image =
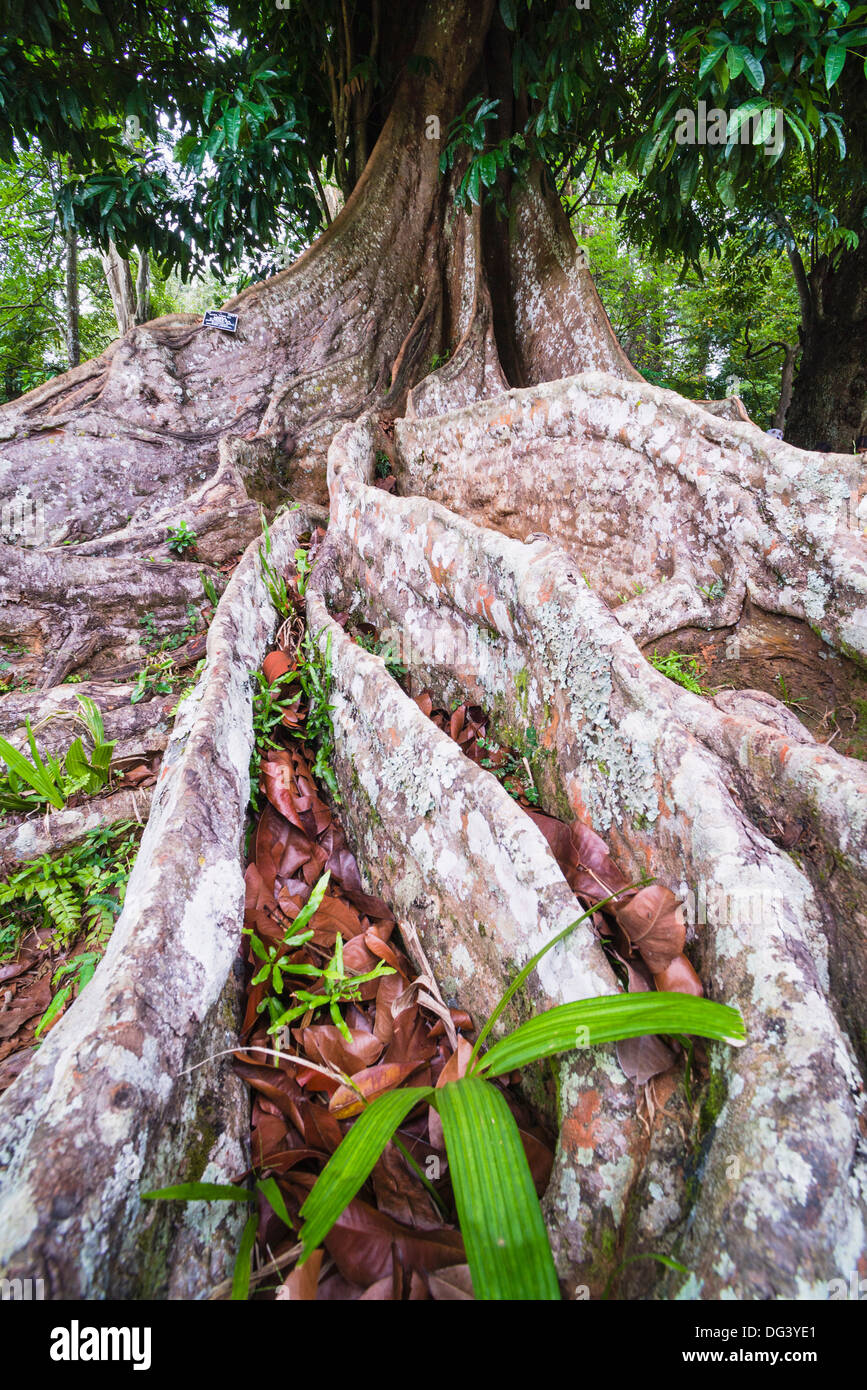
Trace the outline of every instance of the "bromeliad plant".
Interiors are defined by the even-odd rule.
[[[322,1242],[370,1174],[389,1141],[412,1110],[421,1103],[435,1107],[442,1124],[456,1207],[477,1299],[560,1300],[556,1272],[532,1175],[515,1121],[502,1094],[491,1081],[537,1061],[584,1046],[608,1043],[648,1034],[688,1034],[741,1046],[745,1040],[744,1022],[736,1009],[687,994],[649,993],[598,998],[558,1006],[526,1022],[483,1053],[482,1048],[512,997],[546,953],[603,903],[596,905],[552,940],[520,972],[479,1034],[463,1078],[440,1086],[393,1089],[367,1105],[325,1167],[302,1208],[301,1265]]]

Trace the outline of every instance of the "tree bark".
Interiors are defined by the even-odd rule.
[[[65,321],[66,351],[69,369],[78,367],[80,360],[80,338],[79,321],[80,317],[77,237],[73,230],[65,235],[65,302],[66,306]]]
[[[867,987],[867,792],[862,764],[821,744],[780,701],[756,691],[702,696],[666,681],[640,650],[681,631],[736,631],[747,603],[815,628],[830,659],[867,662],[867,568],[858,524],[864,483],[852,457],[810,454],[770,439],[736,412],[726,417],[647,384],[622,352],[542,169],[516,195],[511,224],[454,211],[426,125],[434,113],[445,131],[483,61],[492,86],[503,79],[504,25],[490,29],[493,1],[430,0],[412,50],[433,60],[427,75],[405,74],[365,170],[333,224],[292,267],[230,301],[239,332],[223,336],[180,314],[132,328],[102,356],[11,404],[0,416],[2,491],[26,487],[44,497],[51,553],[13,552],[0,580],[0,627],[26,644],[36,679],[54,686],[90,641],[107,674],[129,657],[138,616],[159,605],[176,624],[198,585],[197,565],[150,561],[170,519],[189,517],[222,548],[249,538],[249,492],[330,504],[328,541],[309,587],[308,627],[333,643],[336,771],[366,878],[418,929],[442,979],[484,1013],[512,970],[577,914],[572,894],[540,833],[488,772],[464,760],[370,655],[346,639],[331,615],[351,605],[402,636],[413,681],[495,711],[502,726],[537,731],[543,807],[605,833],[619,862],[678,891],[768,892],[762,921],[732,924],[718,908],[690,915],[690,946],[711,995],[743,1008],[751,1045],[734,1055],[715,1050],[707,1107],[689,1107],[672,1077],[667,1106],[638,1114],[642,1098],[608,1052],[575,1055],[561,1070],[561,1144],[545,1209],[564,1285],[599,1291],[629,1254],[669,1253],[694,1271],[688,1279],[644,1262],[638,1296],[770,1298],[812,1296],[865,1252],[857,1151]],[[239,856],[252,732],[248,679],[271,630],[254,547],[219,605],[197,705],[181,715],[104,983],[92,982],[101,1030],[75,1005],[0,1104],[0,1161],[9,1167],[9,1210],[27,1219],[0,1223],[0,1267],[52,1276],[52,1295],[142,1296],[154,1290],[153,1261],[142,1256],[141,1188],[192,1176],[161,1131],[162,1076],[173,1078],[168,1114],[190,1152],[203,1098],[177,1076],[217,1047],[241,929]],[[597,941],[587,933],[557,949],[534,984],[538,1006],[617,988]],[[194,1276],[184,1279],[185,1239],[166,1214],[158,1237],[169,1273],[158,1288],[208,1289],[199,1231]],[[101,1124],[99,1102],[81,1095],[84,1055],[91,1098],[138,1086],[147,1125]],[[271,530],[280,564],[292,555],[299,521],[289,512]],[[379,449],[395,463],[396,496],[370,486]],[[228,1068],[199,1081],[212,1108]],[[220,1173],[238,1154],[234,1111]],[[792,821],[804,836],[796,858],[783,847]]]
[[[114,242],[110,241],[107,251],[100,252],[104,274],[110,292],[119,334],[124,336],[136,322],[135,315],[136,298],[129,262],[121,257]]]
[[[797,277],[802,308],[800,336],[802,352],[787,420],[787,436],[803,449],[825,444],[836,452],[851,452],[867,410],[867,240],[863,235],[857,250],[844,252],[833,265],[823,256],[808,274]]]

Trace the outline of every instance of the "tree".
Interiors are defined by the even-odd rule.
[[[647,131],[634,144],[630,158],[643,181],[623,202],[627,224],[638,238],[696,261],[701,247],[715,247],[726,222],[752,227],[756,245],[772,246],[788,257],[799,300],[801,357],[788,425],[789,437],[804,448],[825,440],[842,450],[851,450],[867,409],[867,383],[863,368],[866,335],[867,153],[864,127],[866,8],[835,0],[812,4],[797,0],[728,0],[694,9],[695,23],[684,31],[676,14],[667,23],[668,50],[657,49],[655,81],[646,85],[639,108]],[[698,114],[701,102],[707,114],[721,110],[728,118],[722,135],[709,120],[692,140],[679,140],[679,113]]]
[[[711,986],[747,1012],[751,1048],[720,1066],[701,1116],[684,1111],[689,1140],[656,1108],[642,1126],[633,1089],[607,1061],[574,1054],[560,1084],[562,1141],[546,1210],[563,1281],[605,1287],[596,1256],[677,1249],[692,1276],[662,1275],[688,1296],[785,1297],[823,1288],[862,1218],[855,1189],[857,1068],[865,1063],[863,764],[830,748],[768,691],[731,689],[706,698],[663,677],[657,645],[745,637],[758,609],[815,668],[860,699],[867,638],[857,460],[804,452],[767,437],[725,401],[710,410],[645,381],[621,349],[568,225],[566,185],[607,160],[600,146],[635,125],[634,90],[659,90],[675,18],[663,10],[461,0],[408,0],[397,12],[371,4],[232,5],[225,34],[219,9],[173,6],[155,16],[108,0],[43,4],[12,16],[0,61],[9,155],[26,135],[74,160],[59,206],[82,235],[190,268],[270,253],[279,230],[316,232],[325,218],[321,170],[348,193],[344,209],[291,266],[227,301],[238,331],[226,334],[177,313],[134,328],[103,354],[8,405],[2,419],[4,487],[44,499],[47,547],[5,547],[0,626],[22,644],[39,687],[15,711],[54,698],[69,673],[110,674],[137,652],[141,619],[154,609],[178,627],[199,588],[199,565],[157,554],[169,522],[193,519],[203,565],[220,563],[251,539],[251,493],[300,501],[309,521],[330,507],[328,538],[307,590],[308,627],[332,667],[335,758],[345,814],[370,880],[417,930],[437,970],[481,1006],[492,974],[572,910],[572,893],[538,832],[481,769],[457,767],[380,661],[352,643],[333,618],[351,609],[398,632],[412,677],[433,683],[446,702],[483,700],[538,753],[543,805],[605,831],[628,869],[711,900],[695,946]],[[187,1076],[199,1037],[214,1038],[220,1009],[215,956],[230,971],[249,730],[247,663],[265,628],[257,557],[250,553],[217,613],[205,686],[164,767],[128,949],[160,939],[157,987],[128,969],[115,991],[94,992],[87,1054],[96,1069],[83,1088],[74,1009],[0,1106],[17,1222],[0,1220],[8,1269],[52,1270],[53,1292],[145,1287],[154,1262],[133,1256],[142,1165],[166,1160],[165,1132],[190,1133],[203,1094]],[[616,987],[600,944],[581,940],[545,988]],[[765,896],[759,924],[731,922],[724,903],[745,886]],[[269,532],[272,566],[291,558],[299,524],[289,512]],[[139,161],[122,148],[121,120],[132,111],[153,143]],[[180,1262],[187,1237],[162,1226],[146,1238]],[[177,169],[159,151],[159,118],[177,122]],[[70,97],[85,48],[93,110]],[[371,486],[383,454],[393,462],[400,495]],[[678,200],[672,235],[693,235],[692,213]],[[120,1054],[146,1058],[127,1078],[111,1070]],[[658,1171],[671,1181],[671,1210],[658,1205]],[[99,1124],[105,1096],[116,1098],[120,1119]],[[129,1084],[137,1098],[136,1135],[125,1120]],[[79,1250],[111,1227],[97,1260]],[[221,922],[212,948],[202,913]],[[141,712],[163,728],[163,704]]]

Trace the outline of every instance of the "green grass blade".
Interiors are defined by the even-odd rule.
[[[168,1199],[185,1200],[199,1200],[252,1201],[255,1194],[248,1189],[232,1184],[222,1184],[206,1182],[188,1182],[150,1191],[142,1194],[142,1200]]]
[[[502,1075],[545,1057],[582,1047],[650,1034],[687,1034],[742,1045],[746,1037],[743,1019],[735,1008],[686,994],[659,992],[596,998],[558,1006],[532,1019],[495,1044],[478,1064],[478,1072],[487,1076]]]
[[[233,1274],[231,1299],[235,1301],[244,1301],[248,1300],[251,1276],[251,1257],[258,1226],[258,1217],[255,1213],[248,1218],[244,1228]]]
[[[477,1068],[477,1061],[481,1048],[492,1029],[511,999],[537,965],[544,955],[566,937],[578,926],[602,907],[610,902],[620,893],[610,896],[593,905],[541,948],[520,971],[503,995],[480,1032],[474,1044],[467,1071],[472,1074]],[[642,885],[629,885],[633,887]]]
[[[303,1250],[299,1265],[321,1244],[336,1221],[367,1178],[392,1135],[416,1104],[433,1095],[431,1087],[415,1088],[408,1087],[387,1092],[371,1103],[361,1114],[326,1165],[300,1211],[304,1222],[300,1234]]]
[[[433,1100],[442,1122],[454,1194],[476,1298],[482,1300],[561,1300],[558,1282],[539,1203],[517,1126],[500,1091],[485,1081],[470,1077],[444,1085],[436,1091]]]

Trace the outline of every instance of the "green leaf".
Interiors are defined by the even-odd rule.
[[[735,1008],[686,994],[661,992],[596,998],[558,1006],[530,1020],[496,1043],[476,1066],[477,1073],[491,1076],[502,1075],[545,1057],[580,1047],[605,1043],[648,1034],[670,1034],[683,1033],[742,1045],[746,1036],[742,1017]]]
[[[743,49],[744,69],[748,79],[753,87],[758,91],[762,91],[765,84],[765,77],[762,65],[758,58],[749,50]]]
[[[839,44],[834,44],[827,50],[825,58],[825,84],[829,90],[834,86],[842,73],[846,57],[846,46]]]
[[[313,916],[321,904],[330,880],[330,871],[326,871],[319,879],[313,889],[307,902],[294,920],[292,926],[293,933],[302,930]]]
[[[728,45],[728,40],[723,44],[715,47],[708,52],[702,59],[699,68],[699,77],[704,78],[709,71],[715,66],[722,53],[724,53]]]
[[[282,1193],[276,1180],[273,1175],[257,1181],[256,1186],[263,1194],[274,1211],[287,1227],[293,1229],[293,1223],[289,1213]]]
[[[730,79],[733,80],[737,78],[743,70],[744,64],[744,49],[738,46],[734,46],[728,50],[726,62]]]
[[[233,1274],[231,1299],[235,1301],[246,1301],[249,1293],[251,1274],[251,1257],[258,1225],[258,1217],[254,1212],[248,1219],[244,1228]]]
[[[34,766],[16,749],[4,739],[0,737],[0,755],[10,769],[29,786],[58,810],[63,809],[66,801],[39,758],[39,766]],[[27,726],[31,742],[31,751],[35,749],[28,721]],[[36,751],[35,760],[40,755]]]
[[[612,900],[608,897],[590,908],[542,947],[521,970],[503,995],[480,1032],[474,1045],[469,1064],[468,1070],[472,1071],[481,1048],[488,1036],[511,999],[545,954],[561,941],[599,908]]]
[[[41,1034],[53,1021],[61,1011],[69,998],[73,987],[71,983],[64,987],[54,996],[34,1032],[34,1037],[39,1038]]]
[[[507,29],[511,31],[515,30],[517,26],[517,7],[516,0],[499,0],[499,8],[501,17]]]
[[[388,1092],[374,1100],[360,1115],[326,1165],[300,1211],[304,1222],[300,1234],[303,1250],[299,1265],[322,1243],[336,1221],[365,1181],[392,1135],[416,1104],[433,1095],[433,1087],[416,1088],[408,1087]]]
[[[196,1200],[215,1201],[254,1201],[254,1194],[248,1189],[236,1185],[205,1182],[188,1182],[151,1191],[142,1194],[142,1200],[166,1199],[191,1201]]]
[[[517,1125],[500,1091],[478,1078],[467,1077],[440,1087],[432,1098],[442,1123],[456,1206],[476,1298],[482,1300],[560,1300],[558,1281],[537,1196]]]

